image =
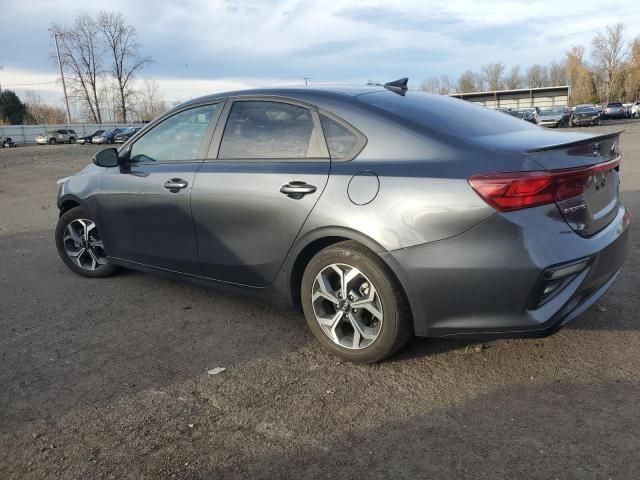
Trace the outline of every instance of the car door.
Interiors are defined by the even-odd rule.
[[[257,97],[229,99],[225,106],[213,139],[208,158],[197,172],[192,192],[192,208],[198,243],[199,262],[202,275],[218,280],[252,286],[265,286],[273,281],[303,224],[322,193],[329,175],[330,162],[317,111],[314,107],[290,100]]]
[[[67,133],[67,131],[63,129],[59,129],[58,131],[57,129],[56,139],[58,143],[62,143],[66,142],[68,138]]]
[[[197,273],[197,246],[191,212],[190,199],[194,176],[205,156],[219,113],[220,103],[213,103],[187,107],[163,119],[120,153],[124,163],[118,167],[111,168],[101,177],[97,196],[99,221],[107,254],[112,257],[164,269],[192,274]]]

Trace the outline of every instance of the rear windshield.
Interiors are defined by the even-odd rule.
[[[597,113],[597,109],[593,107],[576,107],[575,112],[576,113]]]
[[[609,103],[608,102],[607,107],[619,108],[623,106],[621,103]]]
[[[467,138],[497,134],[530,129],[537,129],[538,127],[528,122],[524,122],[518,118],[463,100],[421,92],[409,92],[404,96],[388,91],[379,91],[372,93],[363,94],[356,97],[361,101],[389,112],[421,126],[442,131],[453,136]]]

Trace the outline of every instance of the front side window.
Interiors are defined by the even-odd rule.
[[[329,151],[331,159],[342,159],[348,156],[353,150],[358,142],[358,138],[354,133],[338,122],[326,116],[321,114],[320,117],[322,127]]]
[[[154,127],[132,145],[128,161],[134,163],[160,161],[192,161],[197,159],[201,143],[208,126],[219,104],[213,104],[193,108],[176,114],[166,119]]]
[[[284,103],[267,101],[238,101],[233,104],[224,132],[220,147],[218,158],[223,159],[251,159],[256,158],[285,159],[306,158],[313,129],[313,122],[310,110],[306,108]]]

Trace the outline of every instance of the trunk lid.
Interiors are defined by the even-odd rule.
[[[571,178],[573,182],[584,182],[580,194],[568,199],[556,202],[565,220],[577,234],[587,237],[593,235],[608,225],[616,216],[620,205],[619,200],[619,140],[620,132],[602,135],[594,135],[575,133],[559,133],[528,130],[474,138],[473,141],[488,148],[519,153],[534,161],[545,169]]]

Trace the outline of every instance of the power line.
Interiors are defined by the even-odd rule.
[[[26,83],[10,84],[6,84],[3,86],[8,87],[25,86],[36,85],[53,84],[58,83],[55,81],[51,81],[47,82],[38,82]]]

